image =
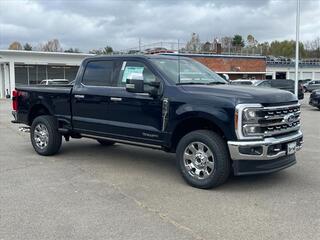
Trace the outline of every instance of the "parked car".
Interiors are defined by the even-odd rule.
[[[299,84],[303,86],[305,84],[306,84],[312,80],[310,79],[305,79],[301,80],[298,80]]]
[[[320,80],[313,80],[303,85],[303,89],[307,92],[311,92],[316,89],[320,89]]]
[[[215,73],[200,63],[189,58],[170,56],[151,55],[147,56],[131,55],[127,56],[103,56],[86,58],[79,69],[74,85],[64,85],[47,88],[43,86],[18,86],[13,92],[13,110],[14,122],[30,126],[30,137],[33,148],[38,154],[46,156],[56,154],[60,149],[63,136],[67,142],[71,138],[90,138],[95,139],[104,146],[110,146],[117,142],[164,150],[176,154],[178,168],[184,178],[190,185],[200,188],[212,188],[225,182],[232,170],[235,175],[242,175],[275,172],[296,164],[295,152],[301,148],[303,135],[300,129],[300,106],[296,97],[288,92],[275,89],[261,88],[251,89],[247,87],[230,85]]]
[[[312,106],[316,107],[320,109],[320,89],[312,91],[311,95],[310,93],[309,104]]]
[[[230,81],[230,84],[235,85],[240,85],[255,86],[262,81],[264,80],[255,80],[241,79],[237,79],[239,80],[234,80]]]
[[[295,84],[293,80],[235,80],[230,83],[233,85],[243,85],[260,87],[264,87],[275,88],[283,90],[289,91],[292,93],[296,92],[294,90]],[[300,100],[304,98],[304,94],[302,86],[299,83],[298,88],[298,99]]]
[[[42,80],[40,83],[40,85],[65,85],[69,84],[69,81],[66,79],[44,79],[46,80]]]

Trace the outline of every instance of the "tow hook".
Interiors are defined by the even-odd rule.
[[[30,127],[19,127],[19,131],[29,133],[30,131]]]

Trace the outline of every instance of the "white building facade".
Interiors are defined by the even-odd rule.
[[[75,77],[79,67],[83,59],[90,56],[94,56],[92,54],[74,53],[52,52],[25,51],[15,50],[0,50],[0,98],[4,98],[14,90],[15,86],[28,84],[28,85],[41,83],[40,82],[45,79],[67,79],[71,82]]]
[[[273,64],[267,63],[266,74],[266,78],[269,79],[295,79],[295,67],[294,63],[284,64]],[[320,62],[318,63],[304,63],[302,62],[299,66],[298,79],[300,80],[304,80],[308,79],[313,80],[320,80]]]

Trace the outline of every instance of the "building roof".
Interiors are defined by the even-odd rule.
[[[186,53],[162,53],[162,55],[171,55],[176,56],[193,57],[191,58],[197,57],[214,58],[242,58],[259,59],[266,59],[266,57],[265,56],[257,55],[235,55],[229,54],[231,55],[223,54],[204,54],[198,53],[200,54]]]
[[[58,52],[53,52],[35,51],[17,50],[0,50],[0,55],[41,55],[46,56],[44,55],[57,56],[74,56],[85,57],[94,56],[95,54],[77,53]]]

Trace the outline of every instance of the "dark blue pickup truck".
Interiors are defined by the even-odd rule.
[[[190,185],[201,188],[212,188],[225,182],[231,172],[237,175],[268,173],[280,170],[295,164],[295,152],[302,147],[303,138],[300,128],[300,107],[296,97],[290,92],[274,89],[253,88],[229,85],[215,73],[192,59],[174,56],[156,55],[144,56],[133,55],[129,56],[105,56],[88,58],[83,61],[73,86],[18,86],[13,93],[13,108],[14,122],[30,125],[31,142],[36,152],[41,155],[53,155],[59,151],[63,136],[67,142],[70,138],[93,138],[103,145],[107,146],[118,142],[159,149],[176,154],[178,167],[183,177]]]

